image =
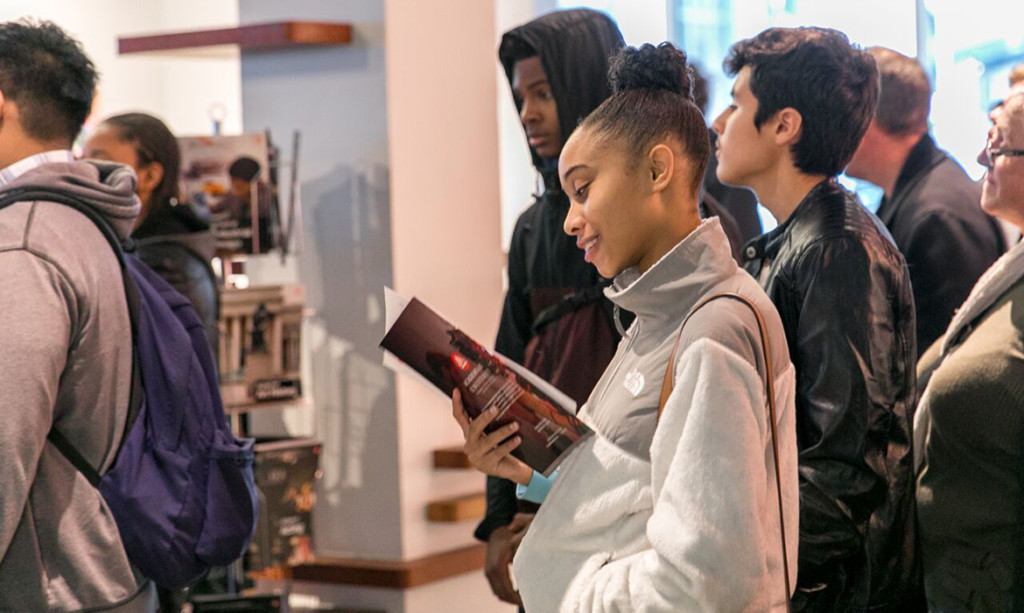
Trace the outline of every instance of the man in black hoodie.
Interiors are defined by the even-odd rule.
[[[498,54],[507,75],[531,151],[533,163],[543,180],[543,190],[516,222],[508,257],[508,285],[495,350],[528,368],[583,404],[610,360],[619,340],[609,304],[603,295],[604,282],[594,267],[585,262],[574,238],[561,230],[569,205],[557,178],[557,162],[563,144],[578,123],[611,94],[607,78],[608,58],[625,44],[615,23],[603,13],[582,9],[550,13],[504,34]],[[533,511],[518,504],[513,483],[488,477],[486,515],[475,532],[477,538],[488,543],[486,574],[494,592],[502,601],[521,604],[510,579],[509,565],[523,528],[512,528],[516,511]]]

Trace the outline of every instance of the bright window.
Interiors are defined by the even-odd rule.
[[[959,161],[973,178],[980,178],[984,170],[974,159],[984,143],[988,127],[987,110],[1007,92],[1007,75],[1014,65],[1024,60],[1024,2],[1010,0],[859,0],[855,3],[844,0],[667,0],[599,0],[583,3],[558,0],[559,8],[584,5],[605,11],[619,22],[628,43],[659,42],[666,36],[681,46],[708,77],[710,84],[709,117],[714,117],[727,105],[732,79],[722,73],[722,60],[733,42],[756,34],[767,27],[814,25],[840,29],[861,46],[882,45],[919,58],[932,78],[934,90],[931,120],[936,141]],[[870,209],[876,207],[882,192],[869,184],[843,180],[860,195]],[[769,216],[761,215],[769,228],[775,224]]]

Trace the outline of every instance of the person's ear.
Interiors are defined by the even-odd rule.
[[[673,177],[676,170],[676,158],[675,154],[671,148],[665,144],[661,143],[652,148],[648,155],[648,164],[651,180],[651,190],[654,192],[660,192],[665,190],[669,185]]]
[[[152,193],[160,183],[164,175],[164,169],[161,163],[154,161],[138,168],[136,173],[137,177],[137,188],[139,193],[148,195]]]
[[[802,116],[799,111],[791,107],[787,107],[777,112],[773,119],[772,124],[774,139],[776,144],[790,146],[794,145],[800,140],[802,133]]]

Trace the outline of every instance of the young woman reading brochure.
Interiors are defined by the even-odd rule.
[[[558,176],[572,203],[563,226],[601,274],[614,280],[606,295],[616,306],[637,316],[579,416],[598,433],[578,446],[549,481],[510,455],[520,442],[515,424],[487,433],[494,411],[470,421],[456,392],[452,410],[466,437],[465,450],[476,469],[517,482],[521,497],[545,500],[515,556],[513,571],[526,611],[649,612],[784,610],[797,569],[783,561],[796,555],[798,508],[793,371],[778,313],[754,279],[737,267],[717,218],[701,222],[697,204],[710,147],[704,121],[693,101],[685,53],[668,44],[623,49],[613,60],[611,76],[615,93],[577,127],[561,152]]]

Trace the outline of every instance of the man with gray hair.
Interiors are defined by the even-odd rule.
[[[997,222],[979,208],[980,190],[956,161],[938,147],[929,133],[931,86],[923,68],[916,60],[886,48],[874,47],[868,50],[875,58],[880,74],[880,93],[876,114],[846,171],[848,175],[871,182],[883,189],[885,196],[877,212],[907,261],[913,289],[917,319],[917,349],[921,354],[946,330],[956,309],[966,298],[973,285],[1004,249],[1002,235]]]

